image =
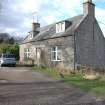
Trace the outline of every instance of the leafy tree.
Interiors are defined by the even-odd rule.
[[[1,43],[0,46],[0,53],[9,53],[14,54],[17,60],[19,59],[19,48],[18,44],[13,44]]]
[[[14,38],[12,36],[9,40],[9,41],[10,44],[14,44],[15,42]]]
[[[12,37],[7,33],[0,33],[0,53],[9,53],[14,54],[17,60],[19,59],[19,48],[18,44],[16,44],[15,40],[19,38]]]
[[[5,43],[14,44],[15,42],[15,38],[11,36],[7,33],[0,33],[0,43]]]
[[[18,61],[19,59],[19,48],[18,44],[13,44],[12,46],[11,44],[8,50],[12,55],[13,53]]]
[[[3,43],[3,38],[0,38],[0,43]]]

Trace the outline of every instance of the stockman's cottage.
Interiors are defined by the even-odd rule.
[[[89,66],[93,66],[96,68],[104,69],[105,67],[105,40],[103,34],[95,17],[95,4],[91,1],[93,0],[86,0],[83,4],[83,14],[81,15],[70,18],[44,27],[40,27],[40,24],[38,23],[33,23],[33,28],[31,32],[29,34],[20,44],[20,62],[23,63],[33,63],[36,65],[40,66],[57,67],[62,67],[62,66],[66,68],[72,69],[80,67],[83,65]]]

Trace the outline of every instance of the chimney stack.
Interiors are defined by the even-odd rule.
[[[40,23],[37,23],[33,22],[32,25],[32,32],[34,38],[40,31]]]
[[[83,12],[84,16],[89,15],[93,17],[95,17],[95,4],[91,1],[93,0],[84,0],[83,7]]]

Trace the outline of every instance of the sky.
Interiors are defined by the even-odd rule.
[[[41,27],[52,23],[55,22],[81,14],[83,14],[83,4],[84,0],[0,0],[0,2],[2,2],[0,13],[0,32],[7,32],[11,34],[12,35],[20,36],[21,37],[25,37],[29,31],[30,31],[32,27],[33,18],[34,16],[34,21],[36,22],[38,17],[38,21],[41,25]],[[105,37],[105,34],[105,0],[93,0],[93,2],[96,6],[96,17],[99,22],[99,26],[100,25]]]

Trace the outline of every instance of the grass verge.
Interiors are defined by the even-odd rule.
[[[82,75],[68,75],[70,76],[65,76],[64,81],[68,83],[72,84],[81,88],[82,89],[83,89],[94,92],[105,95],[105,81],[97,80],[88,80],[84,79]]]

